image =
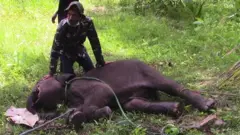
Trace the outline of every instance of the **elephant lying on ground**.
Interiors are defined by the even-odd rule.
[[[198,93],[192,91],[179,84],[174,81],[167,78],[151,67],[138,60],[120,60],[106,65],[103,67],[92,70],[86,73],[83,77],[94,77],[92,78],[86,78],[78,79],[72,75],[69,74],[57,75],[51,78],[41,80],[37,83],[27,101],[27,108],[30,112],[34,113],[40,109],[51,110],[56,109],[57,104],[65,102],[69,108],[76,108],[74,112],[69,117],[70,121],[77,127],[83,122],[85,122],[103,117],[107,117],[112,113],[111,108],[117,104],[111,89],[116,94],[123,108],[127,111],[140,111],[150,113],[158,113],[167,114],[175,116],[179,115],[180,111],[180,104],[177,102],[162,102],[154,100],[158,91],[161,91],[173,96],[177,96],[182,98],[195,107],[202,111],[207,111],[212,108],[214,104],[214,100],[205,98]],[[64,88],[67,84],[67,89]],[[69,81],[69,83],[65,82]]]

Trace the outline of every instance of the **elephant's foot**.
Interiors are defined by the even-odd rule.
[[[202,108],[204,108],[203,111],[206,111],[214,108],[215,106],[215,100],[211,98],[207,99],[205,101],[205,106]]]
[[[159,110],[163,110],[163,112],[161,112],[171,116],[175,117],[179,117],[182,113],[183,111],[183,107],[180,103],[176,102],[162,102],[161,104],[160,102],[158,106],[152,106],[155,107],[159,107]]]
[[[211,98],[207,99],[204,99],[200,102],[193,104],[193,105],[201,111],[209,111],[209,110],[214,108],[215,106],[215,100]]]
[[[70,115],[69,119],[70,123],[74,125],[74,130],[75,128],[76,132],[80,131],[78,130],[82,128],[82,123],[86,121],[85,115],[81,112],[79,111],[77,111],[75,112],[74,113]]]
[[[191,103],[192,105],[201,111],[208,111],[213,108],[215,107],[215,100],[211,98],[207,99],[203,97],[203,96],[198,93],[193,92],[189,91],[187,93],[186,91],[186,96],[187,102]]]
[[[109,117],[111,115],[112,111],[108,106],[106,106],[102,108],[95,111],[94,116],[95,114],[94,118],[95,117],[94,119],[97,119],[105,117]]]
[[[183,110],[183,106],[179,103],[175,103],[173,110],[173,116],[178,117],[182,114]]]

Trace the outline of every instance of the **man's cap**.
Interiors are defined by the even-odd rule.
[[[75,1],[71,2],[65,10],[66,11],[68,11],[72,6],[76,6],[79,11],[80,14],[83,14],[84,13],[84,9],[82,4],[78,1]]]

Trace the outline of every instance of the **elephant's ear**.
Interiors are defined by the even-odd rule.
[[[66,73],[62,74],[55,76],[55,79],[61,83],[63,85],[65,85],[67,81],[68,81],[74,78],[76,76],[73,74]]]

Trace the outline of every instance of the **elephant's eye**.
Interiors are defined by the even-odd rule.
[[[39,97],[40,88],[39,84],[33,91],[32,93],[33,99],[34,104],[35,103]]]

